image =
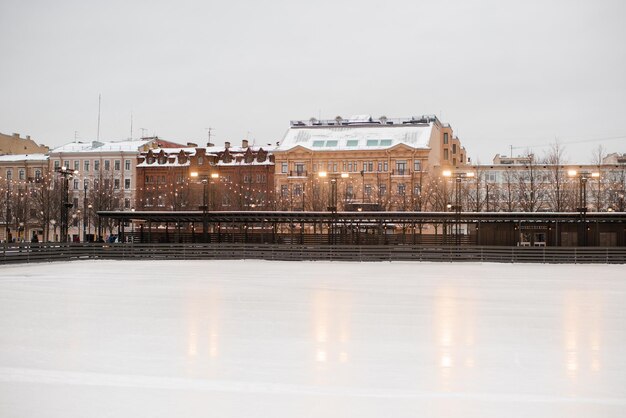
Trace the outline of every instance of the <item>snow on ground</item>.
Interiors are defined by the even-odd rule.
[[[7,417],[500,417],[626,417],[626,270],[624,266],[495,264],[212,261],[87,261],[0,267],[0,416]]]

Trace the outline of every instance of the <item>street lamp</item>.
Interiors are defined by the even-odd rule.
[[[91,230],[90,215],[93,207],[92,204],[88,204],[87,209],[88,207],[88,210],[86,214],[87,216],[88,232],[88,236],[91,236]]]
[[[568,171],[568,176],[572,178],[579,178],[579,205],[577,209],[580,215],[581,226],[580,229],[581,237],[579,241],[583,247],[587,245],[586,214],[588,210],[587,205],[587,195],[586,188],[589,178],[599,178],[601,173],[597,172],[578,171],[573,169]]]
[[[56,220],[52,219],[50,222],[53,228],[53,239],[52,241],[54,242],[56,238]]]
[[[330,212],[337,213],[337,180],[340,178],[344,179],[349,178],[349,173],[328,173],[323,171],[318,173],[319,178],[323,178],[330,177],[329,205],[328,209]]]
[[[83,242],[87,242],[87,232],[86,234],[87,228],[87,193],[88,187],[87,180],[85,180],[84,185],[84,190],[83,211]]]
[[[337,182],[339,178],[345,179],[349,177],[349,173],[328,173],[323,171],[318,173],[319,178],[323,178],[330,177],[329,204],[328,209],[333,215],[333,219],[331,223],[329,233],[330,233],[329,237],[330,243],[334,244],[336,240],[336,225],[337,203]]]
[[[448,208],[455,210],[456,217],[455,228],[455,236],[456,246],[460,245],[460,227],[462,207],[461,204],[461,183],[463,179],[475,177],[473,172],[453,172],[450,170],[445,170],[441,173],[444,177],[448,178],[455,177],[455,205],[448,205]]]
[[[61,197],[62,201],[61,208],[61,242],[67,242],[69,225],[68,226],[69,209],[72,208],[73,204],[68,202],[69,194],[69,179],[78,174],[78,171],[70,169],[67,167],[63,166],[56,169],[56,170],[63,178],[63,184]]]
[[[209,242],[208,229],[208,222],[209,202],[208,189],[210,185],[209,178],[214,179],[220,178],[218,173],[212,173],[210,177],[206,175],[200,176],[199,173],[194,171],[190,173],[190,176],[195,179],[201,177],[201,182],[203,186],[203,198],[202,205],[199,206],[199,208],[203,213],[203,242]]]

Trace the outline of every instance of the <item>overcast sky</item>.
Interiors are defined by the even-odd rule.
[[[520,153],[531,147],[540,156],[556,138],[564,145],[570,162],[590,162],[592,151],[602,144],[607,152],[626,152],[626,0],[554,1],[444,1],[400,0],[316,1],[172,1],[0,0],[0,133],[18,132],[52,147],[77,139],[87,141],[97,138],[98,94],[102,94],[100,140],[119,140],[131,137],[131,113],[134,137],[153,134],[178,142],[207,143],[207,128],[212,127],[214,143],[238,142],[247,137],[258,144],[274,143],[282,138],[292,119],[348,117],[357,114],[393,117],[433,114],[450,123],[474,161],[490,162],[495,154]]]

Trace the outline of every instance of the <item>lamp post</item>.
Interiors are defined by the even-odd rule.
[[[78,173],[78,171],[70,169],[64,166],[60,167],[56,170],[63,178],[63,184],[61,197],[62,201],[61,208],[61,242],[67,242],[68,238],[68,231],[69,227],[68,223],[69,215],[69,209],[72,208],[73,204],[68,202],[69,194],[69,179]]]
[[[591,178],[600,178],[600,172],[589,172],[585,171],[569,170],[567,175],[572,178],[578,178],[579,182],[579,205],[577,209],[580,215],[580,232],[581,236],[578,242],[583,246],[587,246],[587,237],[586,214],[588,209],[587,206],[587,193],[586,189],[588,180]]]
[[[10,230],[11,213],[10,206],[10,191],[11,185],[10,181],[11,180],[7,181],[6,200],[5,202],[6,206],[6,212],[5,223],[6,230],[5,234],[6,240],[7,243],[11,241],[10,236],[11,235]]]
[[[54,242],[56,239],[56,221],[57,220],[53,219],[49,221],[53,228],[53,237],[52,241]]]
[[[199,173],[194,171],[190,173],[191,177],[196,179],[201,176],[201,183],[203,186],[203,196],[202,205],[199,206],[199,208],[203,213],[203,242],[207,243],[210,242],[208,232],[208,223],[209,201],[209,197],[208,195],[210,183],[209,179],[215,179],[219,178],[219,173],[212,173],[210,177],[206,175],[200,176]]]
[[[455,241],[457,246],[461,245],[460,244],[460,228],[462,207],[461,202],[461,184],[463,179],[475,177],[473,172],[453,172],[450,170],[445,170],[441,173],[444,177],[449,178],[454,177],[455,181],[455,205],[450,205],[451,209],[455,210]]]
[[[87,217],[88,231],[88,236],[91,236],[91,230],[90,215],[93,207],[92,204],[88,204],[87,208],[88,210],[86,213]]]
[[[87,242],[87,232],[86,234],[87,228],[87,195],[88,185],[86,181],[84,183],[84,189],[83,210],[83,242]]]
[[[333,215],[331,224],[329,230],[329,239],[330,243],[335,244],[336,242],[336,227],[337,205],[337,182],[339,178],[344,178],[344,179],[349,177],[349,173],[328,173],[323,171],[318,173],[319,178],[324,178],[329,177],[330,188],[329,193],[329,204],[328,209]]]

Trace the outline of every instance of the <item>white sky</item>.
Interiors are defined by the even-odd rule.
[[[556,137],[564,144],[570,161],[590,162],[592,151],[601,143],[607,152],[626,152],[626,75],[626,3],[622,0],[566,1],[367,1],[186,1],[60,1],[2,0],[0,4],[0,132],[30,135],[37,141],[54,147],[73,140],[77,130],[79,140],[94,140],[97,132],[98,94],[102,94],[100,139],[113,140],[129,138],[132,111],[134,137],[156,134],[172,141],[206,143],[208,126],[213,128],[214,143],[238,142],[247,136],[258,144],[280,141],[291,119],[326,118],[366,113],[396,117],[435,113],[453,126],[474,161],[489,162],[496,153],[522,152],[529,146],[541,155]]]

